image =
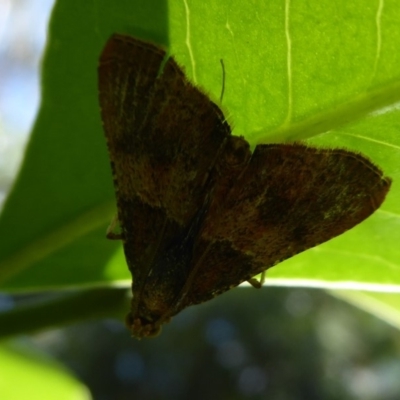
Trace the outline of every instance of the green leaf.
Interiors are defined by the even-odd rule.
[[[313,145],[329,147],[344,147],[365,153],[393,179],[393,187],[383,206],[369,219],[342,236],[290,259],[268,271],[267,284],[302,285],[333,288],[344,287],[400,291],[400,235],[399,212],[400,112],[396,105],[400,101],[399,2],[367,4],[361,0],[328,2],[312,1],[258,2],[205,2],[198,0],[168,1],[95,1],[59,0],[54,8],[42,71],[42,102],[19,176],[0,217],[0,289],[9,292],[115,285],[118,281],[128,285],[130,277],[124,261],[120,243],[105,240],[105,230],[115,211],[113,187],[106,147],[101,125],[97,93],[97,66],[99,54],[107,39],[114,32],[130,34],[165,45],[185,69],[189,78],[198,84],[218,103],[222,87],[221,58],[224,62],[226,75],[222,107],[236,135],[243,135],[254,145],[260,142],[304,140]]]
[[[0,368],[1,372],[0,389],[0,398],[13,400],[11,399],[25,400],[38,399],[45,400],[49,399],[70,400],[90,400],[91,396],[87,388],[74,377],[63,367],[54,361],[36,352],[26,346],[8,343],[3,343],[0,347]]]

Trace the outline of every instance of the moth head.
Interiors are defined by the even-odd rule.
[[[130,311],[125,318],[125,323],[127,327],[131,332],[132,336],[133,336],[139,339],[146,337],[155,337],[159,335],[161,331],[161,324],[153,321],[149,321],[144,318],[140,317],[134,317]]]

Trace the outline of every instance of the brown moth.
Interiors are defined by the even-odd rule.
[[[337,236],[358,224],[374,212],[382,204],[392,181],[383,175],[381,170],[362,155],[342,149],[321,149],[298,144],[280,144],[258,145],[252,153],[246,140],[231,134],[231,129],[219,107],[200,90],[187,80],[182,69],[172,57],[166,59],[166,52],[158,46],[128,36],[115,34],[108,41],[100,57],[99,82],[101,113],[110,156],[118,207],[118,218],[121,228],[121,234],[108,233],[108,237],[122,239],[127,262],[133,277],[131,310],[125,321],[133,335],[139,338],[157,335],[163,324],[185,307],[204,302],[246,281],[261,286],[253,277],[286,259]]]

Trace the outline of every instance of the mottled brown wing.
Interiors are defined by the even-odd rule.
[[[205,301],[235,286],[283,260],[336,236],[359,223],[380,206],[390,186],[390,179],[383,177],[382,172],[363,156],[343,150],[326,150],[297,145],[259,145],[251,155],[248,144],[244,139],[230,135],[230,129],[218,107],[186,80],[183,72],[172,58],[166,59],[164,49],[127,36],[113,35],[107,43],[100,58],[99,75],[100,101],[113,172],[126,259],[133,276],[133,300],[128,322],[133,334],[139,337],[155,335],[168,318],[187,306]]]
[[[222,149],[226,137],[230,135],[230,129],[218,107],[188,81],[173,58],[166,59],[165,51],[159,47],[131,37],[115,34],[108,41],[100,57],[99,74],[99,84],[101,113],[110,155],[118,206],[118,216],[121,226],[126,258],[134,277],[133,285],[136,299],[140,297],[140,291],[158,254],[162,254],[165,246],[176,238],[181,239],[187,235],[188,226],[205,202],[210,182],[209,173]],[[176,278],[178,283],[186,277],[187,271],[181,266]]]
[[[204,301],[231,288],[294,255],[328,240],[355,226],[374,212],[383,201],[392,181],[383,175],[381,170],[360,154],[338,149],[333,150],[313,148],[298,144],[258,145],[248,162],[251,153],[242,156],[242,171],[233,170],[225,160],[234,158],[232,148],[228,146],[218,168],[224,171],[214,190],[215,194],[195,248],[194,260],[199,260],[194,267],[180,298],[177,309]],[[236,141],[242,140],[242,146],[236,145],[244,151],[247,142],[236,137]]]

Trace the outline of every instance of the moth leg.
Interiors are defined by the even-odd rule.
[[[263,271],[261,274],[259,282],[256,278],[252,278],[247,281],[250,284],[255,288],[258,289],[260,289],[263,285],[265,281],[266,273],[266,271]]]
[[[115,214],[115,215],[110,223],[110,224],[107,229],[106,234],[107,239],[114,240],[122,240],[122,233],[118,233],[114,231],[116,227],[119,223],[118,214]]]

